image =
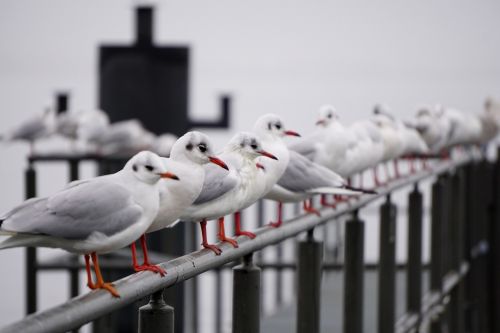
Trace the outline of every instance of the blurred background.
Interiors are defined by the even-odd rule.
[[[468,1],[387,1],[379,2],[361,1],[348,3],[339,1],[257,1],[248,2],[191,0],[151,2],[124,1],[2,0],[0,7],[0,133],[4,132],[32,114],[53,103],[55,91],[69,92],[71,107],[85,109],[98,107],[98,50],[103,44],[126,45],[135,41],[134,8],[139,5],[154,5],[154,43],[158,45],[180,45],[190,47],[188,116],[195,121],[214,121],[220,116],[219,99],[222,93],[232,96],[230,128],[206,130],[219,148],[237,131],[248,130],[259,115],[270,112],[281,115],[289,128],[305,134],[313,130],[318,107],[326,103],[334,104],[344,123],[370,116],[375,103],[387,103],[397,117],[410,118],[418,105],[440,103],[468,112],[481,112],[486,96],[500,97],[500,3],[493,1],[472,2]],[[24,317],[23,249],[0,251],[0,326]],[[26,166],[27,145],[1,143],[0,179],[2,188],[0,212],[5,212],[24,199],[23,171]],[[39,310],[65,301],[68,296],[65,273],[45,272],[39,276]],[[47,195],[62,187],[68,180],[61,175],[65,165],[40,166],[37,195]],[[367,224],[366,261],[377,260],[377,231]],[[85,163],[81,169],[82,178],[93,176],[96,171],[93,163]],[[49,151],[60,144],[57,139],[39,144],[41,151]],[[42,250],[41,258],[53,256],[56,250]],[[404,257],[402,242],[398,242],[398,259]]]

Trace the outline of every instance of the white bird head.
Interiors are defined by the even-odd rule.
[[[132,157],[125,165],[124,169],[133,174],[136,179],[145,183],[150,184],[154,184],[162,178],[168,178],[178,180],[180,179],[172,173],[168,172],[165,168],[160,157],[156,154],[152,152],[148,151],[141,151]]]
[[[266,138],[274,139],[283,137],[288,135],[291,136],[300,136],[296,131],[286,130],[280,117],[274,114],[266,114],[257,119],[253,129],[256,134],[261,138]]]
[[[180,161],[188,161],[202,165],[211,162],[227,170],[229,169],[226,164],[215,156],[208,136],[203,133],[196,131],[192,131],[186,133],[177,140],[172,147],[170,158]]]
[[[248,132],[241,132],[234,135],[226,147],[231,151],[235,151],[248,158],[252,160],[260,156],[264,156],[278,161],[278,158],[263,149],[261,143],[256,134]]]
[[[326,127],[332,123],[337,121],[339,120],[339,116],[335,108],[331,105],[324,105],[322,106],[321,106],[318,112],[318,118],[316,122],[316,125]]]

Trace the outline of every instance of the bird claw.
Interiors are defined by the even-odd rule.
[[[321,217],[321,215],[319,211],[311,207],[307,207],[303,209],[305,210],[304,211],[310,214],[314,214],[318,216],[319,217]]]
[[[111,295],[115,297],[120,298],[120,296],[116,289],[115,289],[113,284],[111,283],[103,283],[102,285],[98,286],[99,289],[103,289],[108,291]]]
[[[160,274],[162,277],[165,276],[166,272],[164,269],[158,266],[149,264],[144,264],[140,266],[135,266],[134,269],[136,272],[143,271],[152,271],[152,272]]]
[[[216,256],[217,255],[220,255],[222,252],[222,250],[218,247],[216,245],[210,244],[202,244],[203,248],[208,249],[214,252]]]
[[[246,236],[250,238],[251,239],[252,239],[256,238],[256,234],[253,233],[248,231],[239,231],[234,234],[237,236]]]
[[[236,240],[228,237],[219,237],[219,240],[222,242],[226,242],[232,245],[234,248],[238,248],[239,246]]]
[[[271,222],[270,221],[269,226],[275,228],[279,228],[281,226],[282,222],[283,221],[278,221],[276,222]]]

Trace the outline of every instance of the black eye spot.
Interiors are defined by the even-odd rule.
[[[199,150],[203,153],[207,151],[207,147],[205,143],[200,143],[198,146]]]
[[[256,140],[252,139],[251,142],[251,143],[250,147],[255,150],[259,147],[258,146]]]
[[[272,128],[272,123],[268,123],[268,130],[271,130]]]
[[[149,171],[153,171],[154,170],[153,166],[149,165],[145,165],[145,169],[147,169]]]
[[[133,171],[136,172],[137,172],[138,168],[137,169],[137,165],[134,164],[132,167]]]
[[[280,123],[276,123],[275,128],[276,126],[276,129],[280,130],[282,126]]]
[[[332,114],[328,114],[327,117],[328,118],[332,118]]]
[[[191,151],[193,149],[193,145],[190,143],[188,143],[185,148],[189,151]]]

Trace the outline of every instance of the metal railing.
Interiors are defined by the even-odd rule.
[[[213,269],[233,269],[233,332],[260,332],[260,269],[254,260],[253,254],[269,246],[306,233],[306,237],[298,245],[298,263],[267,264],[271,268],[296,270],[297,292],[296,332],[320,332],[321,275],[323,270],[344,268],[343,332],[363,332],[364,229],[366,224],[357,214],[363,207],[381,198],[386,198],[380,209],[380,223],[378,303],[378,332],[414,332],[426,327],[432,332],[440,332],[446,329],[451,332],[464,332],[489,331],[497,324],[492,321],[494,312],[500,309],[497,304],[500,299],[491,297],[492,283],[500,277],[499,270],[488,265],[493,258],[499,258],[500,229],[495,222],[500,220],[496,210],[500,205],[500,199],[496,192],[499,182],[499,166],[486,161],[463,156],[457,159],[436,162],[432,167],[394,181],[378,189],[378,195],[365,196],[339,204],[335,210],[323,209],[320,217],[313,215],[303,215],[287,220],[280,228],[262,227],[256,230],[257,238],[251,240],[245,237],[238,238],[239,248],[222,243],[223,254],[218,256],[207,250],[197,251],[160,264],[168,272],[164,278],[150,272],[136,273],[114,282],[121,298],[113,298],[105,291],[93,291],[74,298],[65,303],[47,310],[29,315],[24,319],[3,328],[0,332],[63,332],[72,330],[145,297],[150,297],[150,302],[139,309],[139,332],[174,332],[173,308],[163,302],[162,291]],[[414,185],[409,197],[408,213],[409,229],[408,233],[407,292],[406,314],[397,319],[395,314],[396,236],[396,207],[391,197],[395,191]],[[345,225],[345,252],[343,265],[323,263],[323,243],[315,239],[314,230],[317,226],[350,215]],[[436,177],[432,187],[431,260],[428,268],[430,275],[430,291],[424,294],[422,288],[424,265],[422,259],[423,237],[423,196],[418,183]],[[239,266],[228,265],[239,261]]]

